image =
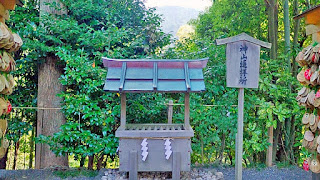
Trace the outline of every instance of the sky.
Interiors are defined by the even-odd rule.
[[[146,0],[145,5],[148,7],[153,7],[170,6],[179,6],[187,8],[193,8],[198,10],[201,11],[205,10],[205,8],[210,6],[212,4],[212,0]]]

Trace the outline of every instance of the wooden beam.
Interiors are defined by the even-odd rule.
[[[243,88],[239,88],[238,101],[238,119],[237,126],[236,145],[236,162],[235,167],[236,165],[235,172],[235,179],[238,180],[242,180],[242,162],[243,144],[243,115],[244,97],[244,90]]]
[[[184,119],[185,129],[188,129],[186,130],[190,129],[190,121],[189,123],[190,119],[189,121],[190,117],[190,95],[189,93],[185,93],[185,117]]]
[[[126,67],[126,62],[123,62],[122,64],[122,68],[120,80],[120,84],[119,91],[122,91],[124,86],[125,79],[127,66]]]
[[[188,62],[185,62],[184,64],[185,80],[188,93],[189,92],[191,88],[190,85],[190,80],[189,71]]]
[[[153,69],[153,90],[156,91],[157,90],[158,78],[158,71],[157,62],[154,62]]]
[[[121,129],[125,129],[126,123],[126,95],[125,93],[121,93],[121,116],[120,127]]]
[[[172,124],[173,110],[173,101],[171,100],[169,100],[168,109],[168,124]]]
[[[272,160],[273,144],[273,126],[270,126],[268,129],[268,143],[270,143],[270,145],[268,147],[266,157],[266,163],[267,167],[271,167],[272,165]]]

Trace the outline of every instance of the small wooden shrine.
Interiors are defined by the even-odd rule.
[[[208,59],[190,60],[157,60],[141,59],[137,60],[127,59],[122,60],[116,59],[103,58],[104,67],[108,68],[107,77],[105,83],[104,90],[111,92],[120,92],[121,96],[121,119],[120,126],[115,133],[119,140],[120,171],[129,172],[129,179],[137,179],[137,172],[146,171],[172,171],[172,179],[180,179],[180,171],[190,171],[191,136],[194,137],[194,132],[189,122],[190,107],[189,102],[189,92],[201,92],[205,90],[204,79],[202,69],[206,67]],[[143,92],[185,93],[185,109],[184,124],[173,124],[170,119],[167,124],[126,124],[126,93],[145,93]]]
[[[301,14],[294,17],[296,19],[305,18],[306,26],[306,34],[312,36],[312,43],[301,51],[296,58],[296,62],[303,68],[297,76],[297,79],[304,87],[298,91],[298,95],[296,98],[299,104],[307,109],[302,119],[302,123],[305,127],[304,126],[305,131],[304,138],[301,144],[313,155],[304,162],[303,166],[305,170],[309,170],[309,168],[313,172],[312,179],[320,179],[320,136],[319,132],[320,128],[320,71],[319,67],[320,63],[320,16],[320,4],[306,11]]]

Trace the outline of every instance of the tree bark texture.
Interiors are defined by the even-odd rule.
[[[8,156],[8,149],[10,148],[8,148],[4,157],[0,159],[0,169],[6,169],[7,162]]]
[[[60,126],[66,122],[63,114],[60,109],[61,105],[62,99],[56,95],[60,93],[65,90],[59,80],[62,73],[62,68],[58,67],[57,64],[58,58],[54,56],[48,56],[45,61],[45,62],[39,65],[38,74],[38,99],[37,103],[38,107],[37,120],[37,136],[42,135],[48,136],[53,134],[59,131]],[[36,169],[44,168],[52,166],[68,166],[68,155],[58,157],[51,151],[49,146],[45,144],[36,144]],[[62,3],[58,0],[40,0],[40,22],[41,22],[42,15],[46,13],[60,15],[67,13]],[[47,3],[52,3],[57,5],[57,7],[51,7]]]
[[[33,164],[33,160],[34,154],[33,155],[34,149],[34,140],[35,132],[35,128],[33,128],[32,131],[32,133],[29,143],[30,148],[29,153],[29,169],[32,169]]]
[[[65,119],[63,114],[60,109],[62,99],[56,95],[62,92],[64,88],[59,81],[62,71],[56,64],[58,60],[57,57],[51,57],[49,56],[44,63],[39,66],[38,83],[38,104],[37,129],[37,136],[42,135],[48,136],[53,134],[59,131],[60,126],[65,123]],[[68,160],[67,156],[57,157],[50,149],[48,145],[44,144],[37,144],[36,149],[36,169],[43,168],[54,166],[68,166]]]
[[[293,40],[293,49],[295,53],[294,54],[293,60],[293,64],[292,75],[295,76],[298,74],[298,65],[296,61],[295,63],[295,54],[297,54],[298,51],[296,50],[298,47],[298,40],[300,25],[300,19],[296,19],[298,20],[295,20],[294,24],[294,28],[293,33],[294,33]],[[298,15],[299,13],[298,6],[299,8],[298,0],[295,0],[294,3],[294,15]]]
[[[270,55],[270,58],[273,59],[277,59],[278,41],[277,43],[278,37],[278,0],[268,0],[270,1],[265,1],[267,6],[268,14],[268,32],[269,42],[273,43],[272,44]],[[280,126],[279,128],[280,122],[278,122],[278,126],[276,130],[273,135],[274,135],[273,142],[272,157],[272,161],[276,160],[275,159],[276,152],[277,148]]]

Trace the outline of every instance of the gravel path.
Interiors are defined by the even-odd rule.
[[[307,172],[302,169],[297,167],[283,168],[272,167],[270,168],[265,168],[260,170],[256,169],[244,169],[243,172],[243,180],[311,180],[311,171]],[[218,168],[215,170],[222,172],[225,180],[233,180],[235,176],[235,168]]]
[[[270,167],[272,168],[258,169],[243,169],[243,180],[302,180],[300,179],[306,180],[311,179],[311,172],[307,172],[298,167],[284,168]],[[0,170],[0,180],[52,180],[58,180],[62,179],[53,175],[54,170],[46,169],[48,170],[20,170],[12,171]],[[213,169],[197,168],[193,168],[191,172],[182,172],[182,179],[191,179],[200,180],[204,179],[211,180],[221,180],[223,175],[223,179],[228,180],[233,180],[235,175],[234,168],[219,168]],[[101,169],[96,177],[81,177],[67,178],[67,180],[107,180],[126,179],[125,173],[121,173],[117,170],[111,170]],[[154,179],[169,179],[172,175],[169,173],[156,173],[139,173],[139,177],[141,180]]]

